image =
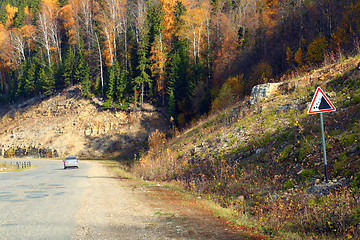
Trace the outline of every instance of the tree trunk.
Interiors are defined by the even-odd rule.
[[[141,106],[140,106],[142,109],[143,105],[144,91],[144,82],[142,82],[141,91]]]
[[[94,33],[98,47],[99,57],[100,70],[101,86],[101,91],[103,97],[104,95],[103,89],[104,85],[103,73],[102,58],[100,44],[96,32]]]

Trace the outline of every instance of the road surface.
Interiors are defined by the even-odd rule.
[[[86,184],[89,171],[91,164],[82,161],[79,169],[63,169],[62,161],[58,160],[31,160],[32,164],[38,166],[38,168],[21,172],[6,172],[0,173],[0,239],[70,239],[75,230],[75,216],[78,209],[84,188]]]
[[[63,169],[62,161],[56,160],[31,160],[32,164],[39,167],[22,172],[10,173],[0,172],[0,240],[35,239],[77,239],[109,239],[132,240],[186,240],[195,239],[199,240],[254,239],[263,239],[263,236],[249,235],[234,230],[196,203],[179,197],[177,193],[158,184],[146,184],[135,179],[124,178],[113,172],[106,165],[92,161],[80,161],[80,169]]]

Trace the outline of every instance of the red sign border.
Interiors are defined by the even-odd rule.
[[[328,98],[320,87],[318,87],[312,101],[310,106],[308,110],[308,114],[313,114],[325,112],[329,112],[336,111],[336,109],[329,99]],[[321,92],[321,93],[324,97],[327,102],[331,107],[331,109],[327,109],[315,111],[311,111],[312,108],[314,104],[316,98],[319,92]]]

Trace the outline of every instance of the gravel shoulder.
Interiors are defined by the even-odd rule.
[[[123,178],[111,171],[110,167],[96,162],[92,162],[92,167],[90,170],[87,185],[84,190],[79,209],[76,215],[76,231],[71,239],[120,239],[129,240],[152,239],[156,240],[165,239],[263,239],[263,237],[244,233],[231,228],[225,223],[203,208],[188,200],[183,199],[171,190],[164,188],[159,185],[149,186],[140,185],[136,180]]]

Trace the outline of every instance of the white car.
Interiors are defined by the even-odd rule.
[[[73,156],[69,156],[64,159],[66,160],[63,160],[64,165],[64,169],[68,168],[69,167],[73,167],[78,168],[79,166],[79,161],[77,157]]]

